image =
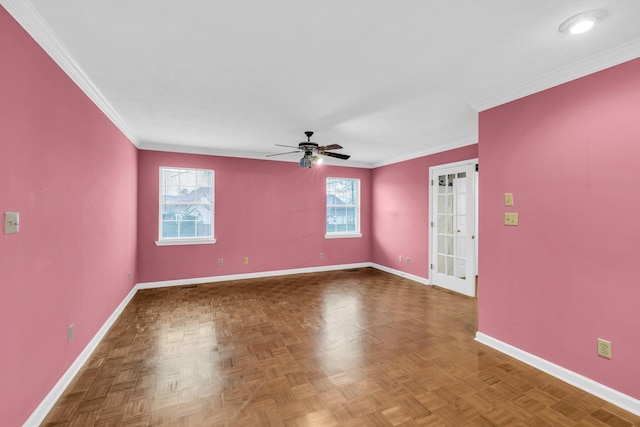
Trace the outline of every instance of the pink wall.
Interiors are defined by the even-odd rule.
[[[640,157],[640,60],[635,60],[481,113],[479,155],[481,165],[480,194],[479,287],[479,327],[480,331],[636,398],[640,398],[640,329],[638,319],[640,297],[638,252],[640,207],[640,168],[638,164]],[[504,211],[503,195],[506,191],[514,194],[514,211],[519,213],[519,227],[504,227],[502,223]],[[596,337],[612,340],[613,360],[607,360],[596,356]]]
[[[370,261],[371,223],[370,216],[371,170],[323,165],[305,170],[294,163],[148,151],[140,151],[138,183],[139,204],[138,217],[138,282],[151,282],[310,267],[366,262]],[[212,245],[156,246],[154,242],[158,239],[158,179],[160,166],[206,168],[215,170],[215,237],[218,241]],[[361,179],[361,227],[363,238],[325,239],[325,179],[329,176]],[[243,257],[249,257],[249,265],[243,265]],[[218,265],[219,257],[224,260],[223,266]],[[324,259],[318,257],[322,251]]]
[[[424,278],[428,278],[429,236],[429,167],[476,158],[478,146],[474,144],[469,146],[382,167],[373,170],[372,198],[373,220],[372,218],[373,238],[371,251],[372,262],[391,268]],[[408,256],[411,260],[410,264],[402,263],[397,259],[400,254],[404,259]]]
[[[20,215],[20,233],[7,235],[0,231],[0,319],[2,327],[0,361],[0,426],[22,425],[52,388],[131,289],[136,277],[128,279],[127,272],[135,273],[136,199],[136,149],[0,6],[0,215],[7,211],[18,211]],[[75,324],[75,340],[68,342],[67,329],[70,324]]]

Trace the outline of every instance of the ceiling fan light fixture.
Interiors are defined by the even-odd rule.
[[[571,17],[566,20],[559,26],[558,31],[562,33],[581,34],[589,30],[600,20],[606,16],[607,11],[603,9],[595,9],[578,14]]]
[[[313,160],[312,156],[306,154],[300,159],[299,164],[299,166],[302,168],[312,168],[314,163]]]

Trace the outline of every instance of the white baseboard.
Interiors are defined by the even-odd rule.
[[[388,267],[374,263],[369,263],[370,266],[379,270],[415,281],[425,285],[431,285],[428,279],[408,273]]]
[[[636,415],[640,416],[640,400],[634,398],[560,366],[489,336],[477,331],[475,340],[508,355],[557,378],[619,407]]]
[[[77,374],[109,330],[138,290],[134,287],[123,300],[71,365],[23,425],[25,427],[35,427],[39,426],[60,397]]]
[[[144,282],[136,285],[136,289],[148,289],[173,286],[179,286],[218,282],[270,277],[298,274],[342,270],[355,268],[372,267],[372,263],[366,262],[364,263],[348,264],[302,268],[248,273],[206,277],[153,282]]]

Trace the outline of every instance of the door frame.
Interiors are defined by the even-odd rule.
[[[428,245],[428,261],[429,283],[433,286],[433,270],[436,241],[436,233],[434,233],[434,208],[435,204],[433,198],[438,196],[434,190],[435,186],[430,184],[438,170],[447,168],[473,164],[476,165],[474,179],[473,189],[474,193],[473,197],[474,203],[474,229],[470,231],[474,237],[474,255],[471,261],[473,264],[473,269],[477,278],[478,270],[478,211],[478,195],[479,163],[478,158],[474,158],[445,164],[441,164],[429,167],[428,183],[429,193],[429,209],[428,228],[429,232]],[[477,287],[475,286],[471,295],[465,293],[466,296],[477,297]]]

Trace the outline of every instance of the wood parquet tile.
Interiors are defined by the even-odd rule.
[[[370,268],[356,270],[308,274],[139,291],[41,425],[46,426],[324,426],[627,426],[640,425],[640,418],[474,341],[477,315],[475,300],[423,285]]]

